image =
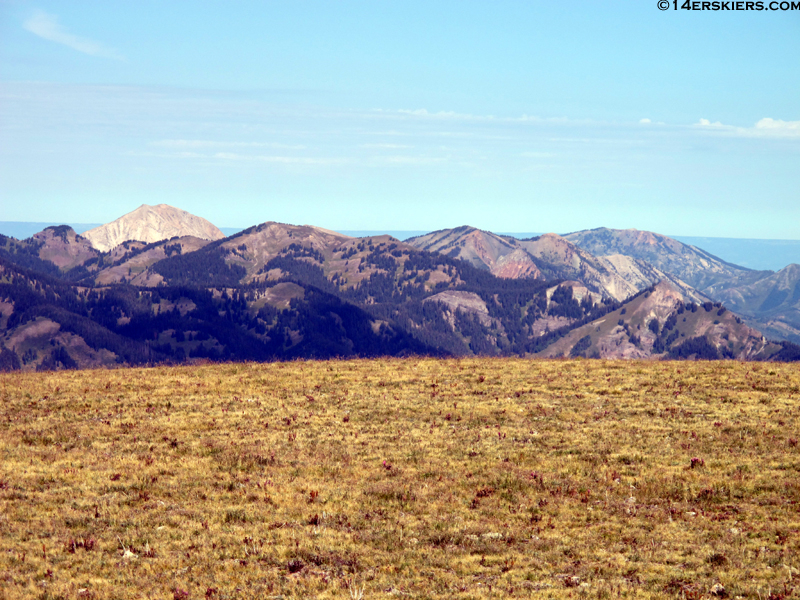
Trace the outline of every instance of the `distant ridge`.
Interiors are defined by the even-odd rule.
[[[687,245],[672,238],[652,232],[633,229],[618,230],[605,227],[575,232],[564,236],[567,240],[598,257],[614,255],[623,255],[646,261],[661,271],[672,274],[702,292],[708,293],[706,288],[720,281],[725,281],[733,279],[740,280],[759,275],[748,269],[728,262],[699,248]]]
[[[615,255],[600,257],[594,256],[561,236],[550,233],[522,240],[483,231],[467,225],[453,229],[442,230],[407,240],[408,244],[420,249],[438,253],[470,262],[475,267],[488,270],[495,276],[512,279],[526,278],[571,280],[579,282],[595,293],[621,301],[663,279],[668,279],[698,301],[707,301],[707,296],[699,295],[683,282],[643,261],[625,256]]]
[[[52,227],[62,225],[69,225],[75,232],[79,234],[102,225],[101,223],[74,223],[52,222],[33,222],[11,221],[0,221],[0,234],[20,240],[31,238],[35,234],[42,231],[48,227]]]
[[[174,237],[191,236],[207,240],[217,240],[225,237],[224,233],[211,223],[186,211],[164,204],[153,206],[143,204],[135,210],[107,224],[90,230],[82,234],[96,249],[106,252],[126,241],[134,240],[149,243],[156,242]]]
[[[728,262],[751,269],[777,271],[792,263],[800,263],[800,240],[706,237],[697,237],[670,235],[672,239],[700,248]],[[79,234],[103,225],[99,223],[81,223],[6,221],[0,221],[0,234],[22,240],[30,237],[49,226],[67,224]],[[401,241],[427,234],[430,230],[347,230],[343,229],[338,232],[353,237],[368,237],[387,234]],[[509,236],[520,240],[540,236],[542,232],[503,232],[494,232],[502,236]],[[245,227],[218,227],[225,236],[231,236],[245,229]]]

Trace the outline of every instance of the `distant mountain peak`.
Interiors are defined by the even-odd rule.
[[[704,293],[709,293],[710,287],[721,281],[739,278],[746,275],[749,269],[731,264],[703,250],[658,233],[633,229],[623,229],[598,228],[565,234],[566,239],[597,257],[606,257],[612,255],[623,255],[648,262],[653,266],[680,279]]]
[[[174,237],[191,236],[208,240],[217,240],[226,237],[219,229],[207,220],[166,204],[151,206],[143,203],[140,207],[110,223],[94,228],[82,234],[95,248],[104,252],[112,249],[125,241],[134,240],[151,243]]]

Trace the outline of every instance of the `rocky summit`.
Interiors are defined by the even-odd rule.
[[[106,252],[127,241],[133,240],[142,242],[151,243],[175,237],[191,236],[207,240],[217,240],[226,237],[219,229],[207,220],[180,209],[164,204],[153,206],[144,204],[135,210],[109,223],[87,231],[82,236],[90,242],[94,248]]]

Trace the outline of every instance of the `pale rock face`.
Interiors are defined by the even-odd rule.
[[[440,302],[446,305],[452,310],[463,310],[477,315],[483,324],[487,324],[491,322],[487,305],[477,294],[470,292],[448,290],[427,298],[425,301]]]
[[[154,206],[144,205],[112,222],[85,232],[82,236],[90,241],[94,248],[106,252],[128,240],[135,240],[151,243],[179,236],[192,236],[207,240],[217,240],[226,237],[218,228],[208,221],[184,211],[164,204]]]
[[[749,270],[726,262],[698,248],[659,234],[632,229],[622,230],[600,228],[566,234],[564,238],[598,257],[609,257],[613,255],[623,255],[645,261],[658,270],[673,276],[704,293],[710,294],[713,290],[708,287],[719,282],[746,276]]]

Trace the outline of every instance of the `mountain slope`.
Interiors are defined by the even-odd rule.
[[[267,222],[247,229],[226,239],[213,242],[196,252],[169,257],[153,265],[149,270],[159,275],[169,285],[195,285],[220,286],[257,285],[278,280],[288,275],[320,288],[335,291],[363,289],[373,277],[382,276],[392,279],[393,292],[400,292],[400,288],[417,289],[421,294],[437,285],[456,285],[459,276],[451,266],[464,264],[438,255],[418,251],[413,247],[387,235],[355,238],[317,227]],[[425,277],[405,278],[404,271],[424,272]]]
[[[609,253],[618,253],[649,262],[661,270],[690,284],[706,296],[724,304],[747,319],[750,324],[771,337],[800,342],[800,270],[799,265],[790,265],[778,272],[752,270],[726,262],[701,249],[656,233],[634,230],[617,230],[601,228],[567,234],[566,238],[593,253],[610,258]]]
[[[768,359],[778,354],[783,346],[767,341],[761,333],[748,326],[736,315],[718,303],[707,302],[700,305],[694,303],[677,288],[665,281],[639,294],[615,310],[600,318],[575,329],[539,353],[542,357],[579,356],[606,358],[697,358],[706,359],[733,358],[741,360]]]
[[[76,280],[84,278],[97,269],[101,254],[86,239],[79,235],[68,225],[48,227],[25,240],[18,240],[0,235],[0,257],[24,269],[30,269],[52,276],[68,280]]]
[[[76,234],[74,230],[67,225],[49,227],[40,232],[35,234],[32,238],[34,242],[39,245],[38,256],[43,260],[51,262],[63,272],[82,266],[93,259],[97,259],[100,254],[85,237]]]
[[[290,283],[307,290],[310,286],[365,309],[378,320],[395,323],[427,346],[455,354],[485,353],[494,354],[530,352],[538,343],[539,337],[546,331],[562,327],[606,310],[612,298],[595,293],[578,283],[564,285],[564,291],[557,294],[558,282],[527,278],[515,279],[499,278],[462,260],[420,250],[388,236],[353,238],[314,227],[289,225],[269,222],[248,229],[228,239],[211,243],[198,251],[165,259],[151,266],[148,271],[161,277],[165,285],[201,285],[207,287],[241,287],[248,290],[249,301],[260,302],[277,284]],[[446,290],[471,298],[464,307],[454,306]],[[468,310],[468,306],[480,306],[484,315]]]
[[[514,238],[499,235],[467,226],[462,226],[452,229],[442,230],[408,239],[406,243],[424,251],[435,252],[466,261],[478,268],[487,270],[498,277],[518,278],[522,277],[543,278],[543,274],[530,254],[520,250]]]
[[[678,278],[655,267],[646,261],[620,255],[596,256],[575,245],[565,238],[554,234],[546,234],[529,240],[519,240],[519,245],[536,258],[545,264],[560,277],[579,281],[595,291],[621,301],[650,286],[663,280],[667,280],[697,301],[704,301],[709,299]]]
[[[770,336],[789,340],[800,344],[800,265],[792,264],[775,273],[769,273],[764,277],[752,283],[744,284],[733,282],[718,284],[713,291],[715,297],[748,319],[751,324]]]
[[[90,307],[94,302],[101,301],[104,293],[22,269],[0,258],[0,352],[18,368],[29,370],[50,370],[60,368],[75,368],[141,364],[166,358],[140,342],[128,339],[109,329],[108,324],[116,324],[116,318],[99,318],[100,314],[92,314]]]
[[[148,270],[150,266],[170,256],[186,254],[199,250],[211,242],[192,236],[184,236],[147,244],[142,242],[132,241],[124,242],[111,251],[109,256],[106,260],[109,264],[105,266],[94,275],[94,281],[96,285],[107,285],[117,283],[128,283],[139,286],[148,287],[157,286],[163,281],[163,277]]]
[[[423,250],[433,251],[464,260],[499,277],[514,278],[526,277],[567,279],[579,282],[601,296],[621,301],[665,278],[698,301],[708,300],[677,277],[661,270],[642,260],[618,254],[609,256],[598,257],[576,245],[564,237],[554,234],[548,234],[525,240],[519,240],[509,236],[501,236],[466,226],[439,231],[406,240],[408,244]]]
[[[350,356],[387,356],[407,354],[446,355],[446,351],[425,344],[388,318],[378,319],[353,303],[313,287],[277,282],[249,291],[163,287],[148,289],[120,286],[86,288],[25,271],[0,259],[0,370],[44,370],[101,367],[150,363],[183,362],[189,359],[240,360],[264,360]]]
[[[685,244],[661,234],[633,229],[620,230],[604,228],[599,228],[566,234],[564,238],[596,256],[600,257],[619,254],[645,261],[661,271],[673,275],[698,290],[705,293],[707,288],[720,281],[748,281],[759,277],[759,272],[728,263],[717,257],[696,247]]]
[[[155,206],[144,205],[112,222],[87,231],[83,235],[96,249],[106,252],[128,240],[134,240],[151,243],[175,237],[192,236],[208,240],[217,240],[226,237],[219,229],[208,221],[184,211],[165,204],[160,204]]]

